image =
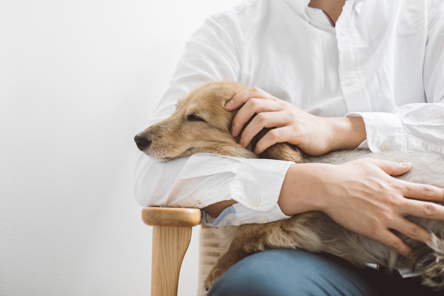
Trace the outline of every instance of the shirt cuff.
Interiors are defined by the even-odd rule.
[[[222,220],[229,215],[234,214],[236,214],[236,211],[233,206],[228,206],[230,207],[225,208],[216,219],[215,219],[209,215],[208,215],[204,209],[202,209],[202,219],[205,224],[209,226],[221,226],[223,225],[219,225]],[[222,224],[225,224],[225,220],[224,223]]]
[[[244,224],[261,224],[286,219],[291,217],[284,214],[277,203],[271,210],[258,212],[241,204],[237,203],[224,209],[218,217],[214,219],[210,216],[203,209],[203,221],[206,225],[211,226],[227,226],[229,225],[236,226]]]
[[[204,223],[210,226],[215,226],[238,225],[250,223],[265,223],[285,219],[291,217],[284,214],[277,203],[278,201],[283,182],[288,169],[293,162],[285,161],[262,159],[245,159],[239,168],[233,182],[231,192],[231,198],[237,202],[237,203],[223,210],[219,216],[215,219],[209,216],[203,210],[203,219]]]
[[[406,139],[405,130],[401,118],[396,114],[380,112],[353,112],[346,115],[348,117],[362,117],[365,125],[366,135],[367,140],[360,145],[367,145],[369,150],[373,152],[386,151],[406,151]]]
[[[231,198],[246,207],[258,211],[269,211],[274,208],[277,204],[284,179],[288,169],[293,162],[289,161],[285,161],[264,159],[246,159],[241,165],[232,184],[231,193]]]

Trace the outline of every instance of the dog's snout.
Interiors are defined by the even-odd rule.
[[[150,139],[142,136],[136,135],[134,138],[134,140],[138,148],[138,149],[142,151],[150,146],[152,142]]]

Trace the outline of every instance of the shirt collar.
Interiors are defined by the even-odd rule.
[[[286,3],[298,14],[306,16],[305,8],[307,7],[310,2],[310,0],[285,0]],[[364,4],[365,0],[354,0],[355,4],[355,11],[359,14],[361,11],[362,7]],[[351,0],[346,0],[349,1]]]
[[[297,13],[301,15],[305,15],[305,9],[308,5],[310,1],[311,0],[285,0],[286,3]]]

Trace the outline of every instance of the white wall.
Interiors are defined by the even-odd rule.
[[[0,296],[150,295],[151,229],[140,220],[140,207],[135,201],[132,190],[133,164],[136,148],[131,138],[145,127],[157,101],[166,88],[176,62],[184,47],[185,40],[202,22],[207,15],[239,0],[157,0],[85,0],[69,1],[47,0],[0,0]],[[197,243],[195,239],[186,258],[180,285],[180,295],[195,295],[197,282]]]

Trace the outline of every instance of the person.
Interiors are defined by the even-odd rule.
[[[444,153],[444,5],[442,1],[393,0],[251,0],[209,17],[188,41],[167,91],[160,101],[151,125],[174,113],[176,101],[202,82],[210,80],[234,80],[251,87],[237,95],[225,106],[229,111],[241,107],[233,121],[232,135],[242,135],[239,144],[245,147],[263,127],[274,128],[257,143],[256,154],[277,142],[288,142],[296,145],[307,154],[319,155],[340,149],[369,149],[373,152],[390,151]],[[444,189],[401,181],[391,177],[409,172],[412,165],[364,159],[339,165],[317,164],[295,164],[278,160],[237,158],[208,154],[198,154],[168,162],[158,162],[141,153],[137,160],[135,175],[135,196],[142,206],[202,207],[206,223],[219,226],[270,222],[308,211],[322,210],[343,227],[381,242],[407,257],[412,250],[390,230],[395,230],[422,242],[431,239],[427,231],[407,221],[403,216],[410,215],[444,220],[444,207],[429,201],[444,201]],[[387,275],[383,272],[368,268],[360,269],[341,259],[325,254],[318,255],[296,250],[270,250],[247,257],[226,272],[207,295],[435,295],[433,290],[421,286],[418,278],[403,278],[397,273]],[[241,134],[242,127],[255,113],[257,115]]]

